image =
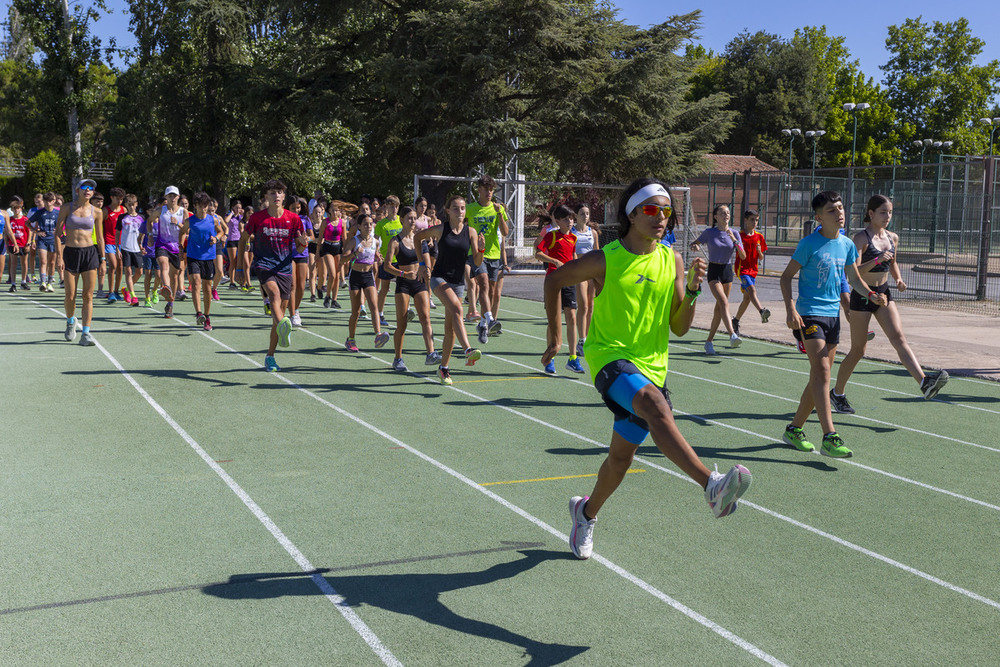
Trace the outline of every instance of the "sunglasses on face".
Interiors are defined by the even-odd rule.
[[[646,215],[651,217],[656,216],[657,212],[662,212],[664,217],[669,218],[672,213],[672,205],[660,206],[647,204],[640,207],[641,211]]]
[[[79,187],[80,190],[93,191],[94,191],[94,186],[85,185]]]

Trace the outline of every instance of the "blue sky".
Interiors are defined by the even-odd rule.
[[[738,2],[719,0],[701,0],[689,3],[666,3],[661,0],[614,0],[613,4],[620,9],[620,17],[628,23],[644,27],[665,21],[670,15],[683,14],[697,8],[702,10],[701,44],[719,53],[732,38],[744,29],[753,32],[761,30],[787,37],[791,36],[796,28],[808,25],[826,25],[829,34],[845,36],[848,49],[861,63],[862,71],[879,81],[883,78],[879,67],[890,58],[884,48],[888,25],[900,25],[906,18],[921,16],[928,23],[935,21],[953,21],[961,17],[968,18],[973,34],[987,42],[979,63],[1000,58],[1000,35],[995,31],[1000,19],[1000,8],[994,0],[944,2],[925,0],[910,0],[906,2],[873,2],[869,0],[842,0],[826,3],[807,3],[800,0],[762,0]],[[103,38],[116,34],[120,43],[129,43],[128,17],[124,0],[106,0],[115,13],[102,19],[95,27],[95,33]]]

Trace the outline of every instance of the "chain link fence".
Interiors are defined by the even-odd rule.
[[[862,228],[865,206],[871,195],[882,194],[893,200],[894,215],[890,228],[901,237],[896,257],[908,290],[894,293],[894,298],[932,303],[936,307],[946,307],[989,316],[1000,316],[1000,225],[991,224],[1000,207],[997,194],[1000,183],[1000,158],[940,155],[934,163],[836,169],[710,174],[689,179],[691,201],[699,224],[707,224],[713,207],[719,204],[729,204],[735,220],[739,220],[741,211],[752,207],[760,212],[759,231],[764,234],[772,254],[790,255],[800,239],[814,229],[810,201],[818,191],[833,190],[841,193],[847,212],[846,231],[850,235]]]

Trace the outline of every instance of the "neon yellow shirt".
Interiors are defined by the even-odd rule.
[[[498,209],[491,200],[486,206],[482,206],[474,201],[467,203],[466,216],[469,223],[479,233],[483,234],[485,241],[484,259],[501,259],[501,238],[498,221],[501,216],[505,220],[509,220],[505,210],[501,209],[498,216]]]
[[[386,218],[379,221],[374,228],[374,233],[381,241],[381,247],[388,251],[392,240],[402,229],[402,225],[398,216],[394,218]],[[395,261],[395,257],[391,257],[390,262]]]
[[[674,251],[658,243],[651,254],[639,255],[631,253],[617,240],[599,249],[605,256],[606,268],[604,286],[595,299],[591,324],[584,346],[585,357],[593,380],[604,365],[619,360],[629,360],[650,380],[660,387],[665,384],[668,362],[669,322],[675,285],[676,269]]]

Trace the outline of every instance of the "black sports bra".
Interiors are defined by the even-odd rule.
[[[400,266],[407,266],[418,263],[417,253],[415,248],[409,248],[404,245],[402,237],[398,234],[395,238],[397,242],[397,248],[395,258],[395,263]]]
[[[871,235],[866,227],[864,230],[868,240],[868,244],[865,250],[862,254],[861,261],[863,263],[870,261],[879,257],[886,250],[878,250],[873,245],[873,240]],[[879,262],[872,266],[868,271],[872,273],[881,272],[888,272],[889,264],[885,262]],[[888,233],[886,235],[890,242],[889,252],[895,254],[895,248],[891,237]]]

